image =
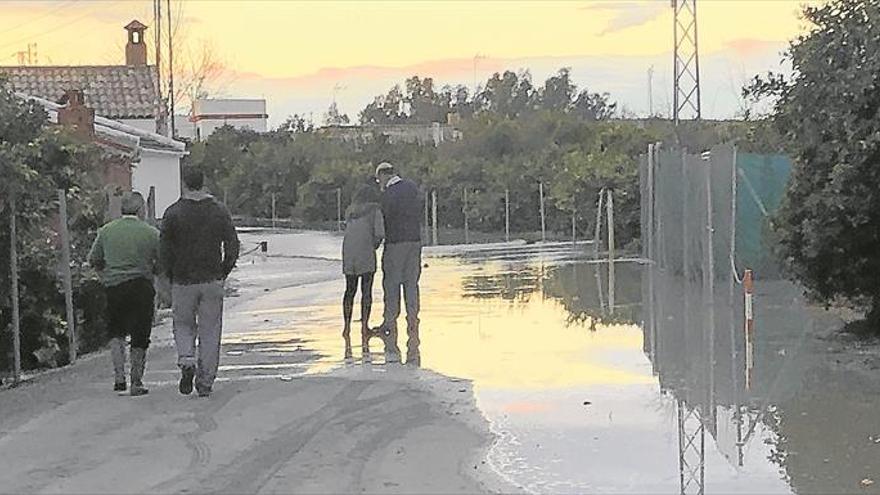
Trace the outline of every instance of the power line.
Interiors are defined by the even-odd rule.
[[[78,22],[89,16],[98,10],[106,6],[100,2],[95,8],[91,9],[79,16],[73,18],[64,23],[55,26],[40,33],[19,38],[12,42],[0,46],[0,50],[16,45],[22,42],[38,39],[58,31]]]
[[[28,25],[51,16],[75,4],[77,2],[74,0],[68,0],[68,1],[59,6],[54,9],[39,16],[18,24],[2,31],[0,31],[0,35],[8,33],[21,28]]]

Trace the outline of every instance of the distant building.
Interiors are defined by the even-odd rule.
[[[165,134],[164,115],[164,106],[159,96],[158,83],[158,72],[155,65],[148,65],[144,32],[148,27],[135,20],[124,27],[127,33],[124,65],[46,66],[10,66],[0,67],[0,76],[5,76],[15,91],[63,105],[67,90],[80,90],[85,97],[85,106],[93,109],[97,115],[118,121],[124,124],[147,132]]]
[[[447,123],[415,124],[379,124],[357,125],[331,125],[318,128],[317,133],[347,142],[366,142],[374,140],[378,136],[383,136],[391,143],[412,143],[437,146],[442,142],[455,141],[462,138],[462,132],[452,123],[457,121],[451,113]]]
[[[191,139],[199,140],[208,138],[216,129],[228,125],[238,129],[248,129],[258,132],[268,132],[268,124],[267,104],[265,99],[200,99],[193,102],[192,114],[189,118],[190,122],[189,126],[184,127],[182,122],[176,128],[179,136],[192,135]],[[176,123],[181,121],[175,119]]]

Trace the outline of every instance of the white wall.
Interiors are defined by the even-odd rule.
[[[202,99],[194,102],[192,113],[196,128],[197,139],[207,139],[217,128],[227,125],[240,129],[250,129],[257,132],[268,132],[267,105],[265,99]]]
[[[194,140],[196,136],[195,124],[190,121],[190,117],[187,115],[175,115],[174,120],[176,137]]]
[[[137,129],[152,133],[156,133],[156,119],[116,119],[118,122],[137,128]]]
[[[198,139],[205,139],[211,135],[217,129],[225,125],[229,125],[238,129],[250,129],[257,132],[267,132],[268,128],[267,119],[226,119],[220,120],[204,119],[196,123]]]
[[[136,163],[132,172],[132,186],[134,190],[140,192],[147,199],[151,185],[156,188],[156,216],[161,218],[168,207],[179,199],[181,190],[180,171],[180,155],[164,152],[158,152],[142,149],[140,155],[140,162]]]

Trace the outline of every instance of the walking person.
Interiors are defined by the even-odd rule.
[[[125,338],[130,335],[131,386],[129,395],[140,396],[149,393],[143,382],[147,349],[149,345],[153,321],[155,292],[154,281],[159,253],[159,231],[137,216],[144,210],[144,199],[138,192],[126,192],[122,198],[121,207],[123,216],[101,227],[89,253],[89,263],[98,270],[106,291],[108,331],[111,337],[110,344],[114,373],[114,391],[122,392],[127,389],[125,366]]]
[[[162,225],[160,241],[160,258],[162,268],[172,284],[172,308],[174,336],[181,376],[179,384],[180,393],[186,395],[192,393],[194,384],[200,398],[211,394],[219,363],[223,305],[225,280],[234,267],[238,257],[240,245],[232,220],[226,208],[204,190],[204,173],[196,168],[189,168],[183,174],[184,190],[181,198],[166,210]]]
[[[350,335],[354,301],[359,284],[361,291],[361,340],[363,360],[367,362],[371,359],[369,347],[370,329],[369,325],[372,303],[372,292],[374,276],[377,268],[376,251],[381,244],[385,234],[383,215],[380,208],[378,192],[375,187],[364,184],[356,190],[351,204],[346,211],[345,231],[342,250],[343,272],[346,282],[346,286],[343,298],[343,312],[344,322],[343,337],[345,341],[345,359],[352,359]]]
[[[406,308],[407,338],[406,364],[420,366],[419,313],[420,307],[419,282],[421,271],[421,221],[422,201],[418,186],[410,180],[400,177],[391,163],[383,162],[377,166],[375,177],[383,191],[381,203],[386,235],[382,259],[384,302],[384,320],[378,330],[385,338],[386,362],[400,362],[400,350],[397,343],[397,320],[400,313],[400,301],[402,288]]]

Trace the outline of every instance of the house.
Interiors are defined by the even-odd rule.
[[[148,65],[146,40],[144,34],[147,27],[135,19],[126,26],[125,65],[47,66],[0,66],[0,78],[6,78],[16,92],[62,104],[67,90],[80,90],[85,98],[84,104],[95,111],[96,115],[117,121],[127,126],[151,133],[166,134],[165,113],[159,90],[159,75],[156,65]]]
[[[155,195],[155,211],[157,218],[161,218],[168,207],[179,199],[181,190],[180,161],[186,155],[185,144],[154,132],[146,131],[134,126],[96,115],[94,110],[85,105],[85,98],[79,90],[70,90],[66,93],[64,105],[16,91],[18,98],[35,101],[46,109],[50,121],[73,128],[77,133],[107,150],[107,157],[102,165],[103,169],[98,171],[108,192],[120,190],[136,190],[148,198],[152,189]]]
[[[182,137],[188,137],[194,140],[206,139],[218,128],[228,125],[238,129],[250,129],[256,132],[268,132],[268,124],[267,104],[265,99],[230,99],[199,99],[194,102],[188,125],[184,126],[180,120],[176,118],[177,134]]]
[[[146,40],[144,34],[147,27],[135,19],[124,27],[127,34],[124,65],[46,66],[0,66],[0,79],[5,79],[19,98],[36,101],[48,111],[50,121],[75,128],[85,137],[92,140],[107,151],[100,174],[108,191],[134,189],[147,197],[154,188],[156,213],[159,218],[180,195],[180,160],[186,154],[185,144],[167,137],[165,121],[165,106],[159,94],[159,74],[156,66],[148,64]]]

